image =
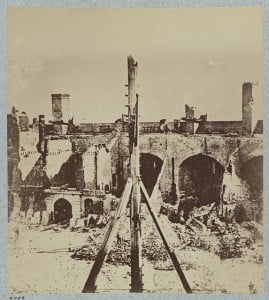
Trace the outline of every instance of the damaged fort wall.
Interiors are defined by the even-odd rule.
[[[128,177],[129,167],[129,141],[128,134],[124,132],[120,134],[115,132],[91,135],[72,135],[60,138],[52,137],[46,137],[46,143],[47,151],[44,164],[44,158],[37,150],[36,146],[39,138],[37,128],[31,128],[27,131],[20,131],[17,123],[18,138],[9,139],[8,149],[9,153],[9,182],[16,181],[28,186],[45,188],[50,186],[57,187],[64,186],[80,190],[85,189],[92,191],[98,190],[105,192],[111,191],[119,196]],[[246,179],[242,178],[240,171],[243,164],[256,157],[262,155],[262,137],[227,137],[215,135],[200,135],[186,136],[172,133],[164,134],[142,134],[140,138],[140,154],[148,153],[166,162],[162,170],[162,176],[159,184],[161,192],[166,193],[171,191],[173,182],[175,183],[178,196],[180,192],[179,186],[180,168],[181,164],[190,157],[201,154],[216,161],[224,168],[223,185],[227,186],[226,192],[230,191],[229,195],[234,193],[242,198],[250,198],[249,192],[250,188]],[[29,191],[28,201],[29,202],[22,207],[35,210],[36,199],[41,198],[40,202],[44,202],[40,192]],[[16,122],[10,117],[10,125],[8,130],[16,136]],[[225,171],[232,160],[234,171],[231,176]],[[14,205],[14,195],[9,192],[9,206]],[[233,155],[238,149],[238,160],[234,159]],[[183,174],[188,179],[188,171]],[[151,126],[160,125],[152,122]],[[231,181],[233,186],[229,185]]]
[[[112,183],[112,192],[118,196],[120,196],[123,190],[123,188],[126,182],[128,177],[129,154],[129,141],[128,134],[124,133],[121,133],[113,145],[110,151],[111,151],[111,161]]]
[[[141,134],[140,141],[140,153],[149,153],[163,160],[166,156],[168,159],[164,173],[165,175],[160,184],[167,189],[171,183],[172,173],[172,158],[174,158],[175,170],[175,181],[178,181],[178,169],[182,162],[188,158],[195,155],[202,154],[212,158],[225,168],[228,164],[231,154],[236,150],[239,140],[241,144],[240,151],[243,160],[252,155],[254,149],[262,149],[262,139],[256,138],[233,138],[217,136],[196,135],[187,137],[176,134]],[[124,174],[123,178],[126,182],[128,171],[127,173],[128,151],[128,137],[125,135],[121,135],[118,147],[113,150],[114,152],[112,161],[119,161],[119,157],[124,157],[126,162],[123,172]]]
[[[185,160],[189,158],[200,154],[213,159],[224,169],[222,186],[226,184],[226,193],[244,202],[245,200],[245,206],[248,206],[248,201],[251,201],[251,191],[249,185],[240,172],[242,165],[247,161],[258,156],[262,155],[263,140],[259,137],[241,137],[235,138],[216,136],[206,136],[198,135],[186,137],[182,135],[166,134],[149,134],[140,136],[140,153],[150,153],[158,157],[162,158],[166,157],[167,161],[159,185],[162,193],[166,193],[171,190],[172,182],[172,158],[174,158],[175,170],[175,182],[177,185],[177,192],[179,196],[179,190],[178,183],[181,176],[185,177],[184,180],[188,180],[188,171],[184,175],[180,174],[180,167]],[[227,172],[228,164],[232,164],[233,172]],[[221,190],[219,185],[220,193]]]
[[[55,211],[54,210],[54,206],[56,202],[60,199],[64,199],[70,203],[72,207],[72,215],[74,219],[80,218],[82,214],[83,206],[82,208],[81,194],[79,191],[68,189],[70,190],[57,190],[57,188],[53,189],[49,189],[44,191],[45,194],[46,208],[47,213],[50,214]]]

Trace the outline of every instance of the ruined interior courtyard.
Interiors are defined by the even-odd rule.
[[[193,107],[185,104],[185,116],[170,123],[164,119],[157,122],[141,122],[136,129],[132,121],[135,116],[131,110],[113,123],[94,123],[74,124],[69,107],[71,97],[67,94],[52,94],[52,121],[41,114],[31,122],[25,112],[18,112],[15,107],[8,116],[8,178],[9,240],[9,290],[10,294],[29,293],[80,293],[104,243],[109,239],[106,232],[113,231],[113,225],[118,228],[96,281],[96,292],[129,292],[131,279],[130,269],[132,262],[130,218],[132,214],[131,203],[126,203],[119,218],[118,213],[130,185],[128,180],[132,163],[131,158],[136,149],[139,156],[137,172],[146,192],[142,188],[139,216],[141,227],[141,261],[143,277],[143,292],[162,292],[185,293],[184,289],[177,275],[176,268],[160,235],[162,231],[170,251],[176,256],[193,293],[235,293],[254,294],[263,292],[263,136],[262,119],[253,125],[252,116],[252,95],[253,83],[247,82],[242,85],[242,115],[242,121],[209,121],[207,115],[196,115]],[[129,102],[135,78],[128,73],[128,88]],[[18,273],[18,264],[25,274]],[[158,225],[163,231],[157,230]]]

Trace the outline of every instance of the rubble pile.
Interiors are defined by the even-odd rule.
[[[244,249],[251,247],[256,240],[256,230],[254,224],[251,222],[246,222],[242,224],[234,223],[225,223],[220,220],[215,212],[213,212],[206,221],[206,226],[202,230],[196,226],[194,221],[190,220],[186,226],[179,224],[170,224],[176,232],[181,244],[185,244],[189,246],[198,248],[217,254],[223,259],[241,257]],[[200,209],[204,212],[204,207]],[[195,211],[197,214],[197,207]]]
[[[112,248],[108,255],[106,262],[110,264],[117,265],[126,265],[130,266],[131,265],[131,261],[130,252],[131,254],[130,241],[125,240],[118,244],[115,243]]]
[[[213,253],[216,253],[220,251],[221,246],[220,242],[216,236],[211,234],[207,231],[203,232],[195,228],[191,227],[186,227],[182,225],[177,224],[173,224],[173,227],[175,231],[176,232],[180,242],[181,247],[182,246],[186,245],[187,246],[199,248]]]
[[[97,228],[91,229],[91,233],[88,237],[86,242],[83,246],[74,248],[69,250],[74,253],[70,256],[75,259],[91,261],[95,260],[97,254],[101,244],[104,238],[104,233],[101,229]]]
[[[142,250],[142,256],[146,258],[150,261],[156,262],[157,261],[165,262],[169,261],[169,258],[165,248],[159,237],[156,237],[157,233],[151,233],[146,240],[143,241]],[[114,243],[110,251],[106,260],[106,263],[115,265],[119,266],[126,265],[130,266],[131,262],[131,253],[130,240],[124,240],[120,243]],[[74,252],[71,257],[76,259],[87,260],[95,260],[99,247],[94,243],[90,243],[74,250]]]
[[[72,258],[82,260],[95,260],[96,255],[98,250],[96,245],[92,243],[90,243],[88,244],[83,246],[79,248],[73,250],[74,252],[71,256]]]
[[[238,224],[236,223],[232,223],[234,224],[228,224],[224,233],[225,234],[218,236],[220,237],[221,247],[220,251],[217,254],[222,258],[226,258],[241,257],[244,249],[250,247],[255,241],[254,237],[253,232],[246,229],[242,227]]]
[[[147,258],[150,261],[167,261],[169,258],[166,250],[157,232],[151,232],[145,240],[143,240],[142,251],[142,256]]]

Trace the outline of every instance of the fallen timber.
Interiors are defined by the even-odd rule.
[[[121,198],[120,204],[115,214],[112,218],[109,225],[104,241],[98,253],[88,278],[82,291],[84,293],[95,292],[96,288],[96,281],[97,277],[106,258],[110,250],[112,242],[116,237],[119,222],[117,222],[124,213],[127,206],[132,188],[132,181],[130,178],[127,182]]]

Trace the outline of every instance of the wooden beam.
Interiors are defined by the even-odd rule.
[[[138,115],[139,117],[138,108],[138,95],[136,92],[136,84],[137,64],[131,56],[128,56],[127,60],[128,64],[128,90],[129,120],[129,138],[130,168],[129,172],[133,182],[133,187],[131,195],[131,199],[130,214],[131,218],[130,222],[131,242],[131,292],[142,292],[143,288],[142,277],[142,258],[141,235],[140,210],[141,197],[140,184],[140,165],[139,142],[139,124]]]
[[[145,197],[145,201],[148,208],[150,214],[162,239],[166,249],[172,261],[178,275],[186,292],[189,293],[193,293],[180,265],[176,255],[173,249],[169,244],[165,236],[165,234],[153,209],[151,203],[152,199],[150,198],[142,181],[141,181],[140,185],[143,193]]]
[[[97,277],[106,258],[110,250],[112,243],[116,236],[118,229],[119,222],[117,222],[124,213],[128,203],[130,196],[132,188],[132,180],[133,179],[129,178],[126,184],[122,195],[120,204],[115,214],[112,218],[110,222],[109,227],[105,236],[104,241],[98,253],[87,280],[84,287],[82,291],[84,293],[88,293],[95,292],[97,287],[96,284]]]

